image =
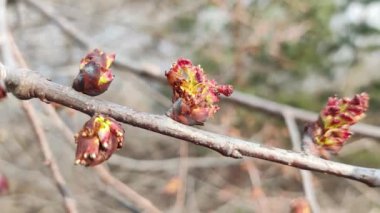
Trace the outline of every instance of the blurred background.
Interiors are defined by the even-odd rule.
[[[232,84],[236,90],[280,103],[316,112],[320,110],[330,95],[349,96],[365,91],[370,95],[370,108],[363,122],[379,126],[380,85],[380,1],[320,0],[305,1],[299,0],[196,0],[190,1],[168,0],[154,0],[62,1],[56,0],[35,1],[17,0],[6,3],[6,18],[10,34],[31,69],[36,70],[56,82],[70,86],[74,76],[78,73],[80,60],[90,49],[99,48],[116,54],[116,60],[131,67],[148,70],[155,75],[163,75],[179,57],[185,57],[202,66],[207,74],[219,82]],[[234,160],[223,157],[216,152],[175,139],[126,125],[125,147],[116,153],[106,165],[115,177],[147,199],[164,212],[290,212],[292,208],[303,208],[305,196],[299,169],[255,159]],[[9,188],[3,195],[0,188],[0,206],[2,212],[63,212],[62,199],[46,166],[35,134],[18,100],[10,96],[0,102],[0,175],[8,180]],[[140,208],[113,188],[102,181],[94,170],[74,165],[74,147],[68,139],[36,99],[32,104],[36,108],[52,150],[80,212],[141,212]],[[274,116],[263,111],[222,101],[220,111],[201,129],[286,149],[292,149],[288,128],[281,116]],[[350,180],[313,172],[312,182],[320,212],[380,212],[380,191]],[[164,114],[170,106],[171,90],[166,84],[134,74],[124,66],[113,66],[115,79],[110,88],[101,98],[148,113]],[[333,160],[350,164],[376,168],[380,167],[380,139],[356,134]],[[61,118],[73,132],[78,132],[89,116],[67,108],[56,107]],[[58,26],[62,19],[76,27],[74,37]],[[37,5],[42,5],[53,17],[45,16]],[[298,121],[299,131],[302,132],[304,121]]]

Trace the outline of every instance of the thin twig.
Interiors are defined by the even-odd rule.
[[[191,176],[189,176],[188,179],[188,205],[187,203],[188,212],[196,213],[200,213],[199,206],[196,198],[195,189],[195,179]]]
[[[283,112],[286,111],[291,112],[295,118],[299,120],[312,122],[317,120],[318,114],[310,111],[271,101],[263,98],[241,92],[235,90],[231,97],[227,98],[223,98],[223,100],[242,106],[259,110],[282,117]],[[87,49],[95,47],[99,47],[99,45],[65,18],[57,13],[54,9],[50,7],[45,3],[34,0],[23,0],[41,12],[46,16],[53,21],[66,33],[82,45],[83,48]],[[118,56],[119,60],[115,61],[115,65],[121,68],[146,78],[161,82],[165,82],[164,76],[160,72],[147,68],[138,67],[131,63],[127,63],[128,59]],[[372,125],[360,123],[355,125],[351,128],[352,131],[365,136],[376,138],[380,138],[380,127]]]
[[[374,155],[374,156],[378,155],[379,152],[380,154],[380,145],[377,141],[367,138],[363,138],[358,140],[357,140],[347,144],[345,144],[344,149],[342,149],[339,153],[339,157],[343,157],[355,154],[356,153],[362,152],[364,151]]]
[[[235,3],[234,7],[230,14],[232,21],[231,26],[232,24],[232,34],[234,53],[233,57],[234,57],[234,68],[233,74],[234,82],[238,85],[244,85],[247,81],[246,82],[247,79],[245,75],[246,72],[244,68],[244,54],[242,42],[244,44],[246,43],[245,39],[243,42],[242,29],[242,24],[240,20],[242,19],[242,15],[244,12],[245,8],[241,0],[236,0]]]
[[[112,187],[121,194],[131,201],[136,204],[141,208],[146,210],[150,212],[160,212],[151,202],[140,195],[132,189],[122,182],[117,179],[102,166],[98,166],[95,170],[97,174],[98,174],[102,181],[106,183]],[[49,114],[53,119],[56,124],[62,131],[68,142],[69,141],[73,141],[73,137],[74,133],[72,131],[62,120],[59,116],[54,108],[50,105],[42,105]],[[9,39],[12,45],[13,51],[18,61],[24,68],[28,68],[27,64],[13,39],[13,36],[9,36]]]
[[[13,66],[14,64],[13,56],[12,55],[10,51],[10,47],[9,42],[7,36],[8,28],[6,14],[7,9],[6,8],[7,1],[5,0],[0,0],[0,38],[2,57],[3,63],[4,63],[8,66]]]
[[[136,206],[127,200],[126,200],[124,196],[117,192],[111,187],[111,190],[108,189],[110,189],[109,187],[105,187],[102,191],[108,195],[113,198],[119,203],[129,210],[132,213],[140,213],[141,211],[140,209],[136,208]]]
[[[312,175],[310,171],[302,170],[300,170],[301,177],[304,191],[307,199],[311,207],[313,213],[319,213],[320,211],[313,184]],[[292,144],[294,152],[295,151],[301,151],[301,137],[295,120],[292,114],[286,111],[283,115],[290,134]]]
[[[46,165],[49,167],[56,185],[59,191],[63,198],[64,202],[64,206],[67,212],[74,213],[78,212],[76,202],[72,196],[70,191],[51,150],[45,133],[42,127],[42,125],[33,106],[27,101],[23,101],[21,104],[31,123],[38,139],[39,144],[42,152],[44,156]],[[6,19],[6,0],[0,0],[0,9],[1,7],[0,16],[1,22],[0,27],[1,27],[0,31],[2,36],[2,54],[3,60],[7,65],[14,68],[16,64],[11,50],[10,45],[8,38],[8,33]]]
[[[246,160],[244,163],[252,185],[252,192],[255,197],[253,197],[253,199],[256,203],[256,208],[258,209],[254,209],[258,212],[268,212],[267,201],[267,199],[264,193],[262,188],[261,179],[258,171],[252,160]]]
[[[181,124],[165,116],[150,114],[136,111],[127,107],[84,95],[68,87],[49,81],[34,71],[28,71],[21,69],[15,69],[11,70],[7,69],[7,76],[5,80],[7,90],[11,92],[18,98],[23,99],[39,98],[39,99],[57,103],[77,110],[90,115],[97,113],[107,115],[121,122],[162,134],[188,141],[201,146],[207,147],[229,157],[240,158],[247,156],[258,158],[291,166],[302,169],[316,171],[356,180],[365,183],[370,186],[380,186],[380,170],[343,164],[322,159],[304,153],[294,152],[277,148],[267,147],[259,143],[246,141],[201,130]]]
[[[115,154],[108,160],[109,164],[119,167],[123,169],[128,170],[142,172],[153,172],[166,171],[171,172],[178,168],[180,164],[180,158],[176,158],[153,160],[138,160]],[[187,157],[187,163],[188,169],[207,169],[219,167],[226,167],[240,165],[242,161],[234,159],[219,157]]]
[[[41,125],[40,121],[37,116],[35,110],[30,103],[26,103],[21,105],[26,113],[36,133],[43,154],[45,159],[45,164],[49,167],[51,171],[57,186],[65,202],[65,207],[67,212],[73,213],[78,212],[75,201],[71,196],[65,180],[61,173],[58,165],[49,146],[48,141],[44,132]]]
[[[156,213],[161,212],[158,208],[153,205],[150,201],[140,195],[125,184],[117,179],[103,166],[97,166],[93,168],[97,173],[103,182],[104,182],[111,186],[117,188],[115,189],[119,189],[118,191],[126,197],[131,198],[133,198],[133,202],[135,202],[140,208],[144,208],[145,210],[149,212]]]
[[[180,147],[179,153],[180,155],[180,160],[178,170],[178,175],[181,183],[178,191],[177,192],[176,201],[174,209],[174,212],[183,212],[184,204],[185,206],[186,194],[187,186],[188,166],[188,143],[184,142],[181,142]]]
[[[234,92],[230,98],[224,98],[225,101],[241,105],[242,106],[259,110],[275,115],[282,116],[284,112],[288,112],[292,114],[296,119],[304,121],[312,122],[316,121],[318,117],[317,113],[302,109],[283,104],[272,101],[259,97],[250,94],[246,94],[238,91],[234,91]],[[365,136],[376,138],[380,138],[380,127],[363,123],[359,123],[351,127],[351,130],[356,133]]]

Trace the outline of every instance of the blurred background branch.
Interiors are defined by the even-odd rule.
[[[281,116],[284,111],[291,111],[295,118],[304,121],[315,121],[318,117],[317,113],[279,103],[255,96],[251,94],[246,94],[236,90],[231,97],[223,99],[226,101],[246,107],[260,110]],[[73,38],[86,49],[90,49],[92,47],[100,47],[101,45],[97,44],[83,32],[77,28],[51,8],[46,5],[34,0],[22,0],[27,2],[36,8],[49,18],[53,20],[62,30]],[[139,67],[135,64],[131,62],[131,60],[121,56],[120,60],[115,61],[115,65],[125,70],[146,78],[156,80],[159,82],[166,82],[164,75],[161,75],[162,72],[154,65],[146,66],[151,68]],[[366,124],[358,124],[353,127],[353,131],[366,136],[380,138],[380,127]],[[238,76],[242,76],[240,73]]]

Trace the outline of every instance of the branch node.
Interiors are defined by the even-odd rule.
[[[243,156],[239,150],[237,149],[235,145],[229,143],[220,150],[220,153],[226,156],[239,159],[239,158],[243,158]]]
[[[243,155],[240,153],[241,152],[235,149],[232,153],[231,156],[235,158],[243,158]]]

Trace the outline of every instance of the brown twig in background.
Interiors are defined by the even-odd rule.
[[[181,183],[179,188],[177,192],[176,200],[174,208],[174,212],[183,212],[184,207],[186,198],[187,183],[188,169],[188,143],[185,142],[181,142],[179,152],[180,156],[180,160],[178,168],[178,177]]]
[[[180,158],[176,158],[153,160],[138,160],[115,154],[107,161],[110,165],[119,167],[123,169],[142,172],[156,172],[165,171],[172,172],[180,166]],[[214,157],[187,157],[187,163],[188,169],[209,169],[213,167],[226,167],[240,165],[242,160],[230,159],[232,158]]]
[[[339,152],[339,157],[344,157],[352,155],[357,154],[364,151],[375,155],[379,155],[377,154],[380,153],[380,145],[377,141],[369,139],[370,138],[363,138],[361,139],[360,139],[351,143],[346,144],[343,149]]]
[[[207,147],[229,157],[238,158],[245,156],[258,158],[303,169],[321,172],[355,180],[365,183],[370,186],[380,186],[380,170],[343,164],[322,159],[304,153],[294,152],[277,148],[266,147],[258,143],[246,141],[212,133],[184,125],[174,121],[166,116],[156,115],[135,111],[127,107],[87,96],[77,92],[68,87],[57,84],[46,79],[36,72],[19,69],[10,70],[6,69],[2,71],[7,73],[5,80],[7,90],[11,92],[18,98],[23,99],[39,98],[40,99],[58,103],[90,115],[97,113],[107,115],[121,122],[162,134],[188,141],[201,146]]]
[[[34,130],[36,134],[41,147],[41,149],[45,159],[45,164],[49,167],[51,171],[57,186],[65,202],[65,207],[67,212],[73,213],[78,212],[76,205],[76,201],[72,198],[71,194],[68,189],[65,179],[61,173],[57,163],[50,148],[45,134],[42,128],[42,126],[36,114],[36,111],[30,103],[23,102],[22,106],[28,116],[29,119],[32,124]]]
[[[317,113],[302,109],[279,103],[259,97],[241,92],[235,90],[233,94],[228,98],[223,98],[225,101],[242,106],[259,110],[282,117],[283,111],[291,112],[296,119],[300,120],[313,122],[317,119],[318,115]],[[87,49],[100,46],[93,41],[93,40],[62,16],[58,14],[55,10],[47,5],[35,0],[23,0],[27,3],[37,9],[54,22],[66,33]],[[127,59],[120,57],[120,60],[114,62],[115,66],[122,68],[140,76],[161,82],[167,82],[162,74],[162,73],[152,69],[133,66],[133,63],[126,63]],[[380,127],[372,125],[360,123],[353,126],[351,130],[356,133],[366,136],[376,138],[380,138]]]
[[[137,193],[122,182],[113,177],[111,173],[106,169],[102,166],[95,166],[94,169],[102,180],[104,182],[111,186],[116,187],[114,188],[119,190],[118,191],[126,197],[131,198],[133,198],[133,202],[137,204],[140,207],[144,209],[149,212],[156,213],[161,212],[158,208],[154,206],[151,202]]]
[[[247,72],[245,68],[244,59],[245,54],[244,51],[244,46],[243,44],[247,42],[243,39],[242,32],[242,19],[244,19],[245,7],[241,1],[242,0],[238,0],[236,1],[235,2],[234,7],[230,14],[232,21],[232,34],[233,42],[232,40],[234,53],[233,54],[234,59],[233,60],[233,76],[234,82],[238,85],[244,85],[247,83],[247,79],[248,79],[246,74]]]
[[[196,198],[195,189],[195,181],[193,177],[192,176],[188,176],[188,205],[187,203],[188,212],[197,213],[199,213],[200,212],[198,203]]]
[[[43,129],[39,119],[34,108],[29,101],[22,101],[21,105],[30,121],[38,139],[40,147],[45,159],[45,163],[49,168],[51,172],[56,185],[59,191],[63,198],[64,202],[64,206],[67,212],[74,213],[78,212],[76,202],[72,196],[70,191],[55,159],[49,145],[48,140]],[[0,0],[0,20],[1,18],[0,30],[2,37],[2,43],[1,48],[3,60],[7,65],[11,67],[15,67],[15,63],[10,46],[10,43],[8,39],[8,33],[6,19],[6,0]]]
[[[139,209],[133,204],[128,200],[125,199],[125,196],[122,195],[115,190],[114,190],[106,185],[106,186],[101,188],[100,190],[105,193],[109,196],[111,197],[119,203],[124,207],[128,209],[131,213],[139,213],[142,211]]]
[[[27,3],[37,9],[50,19],[54,21],[65,33],[69,35],[83,47],[83,48],[88,49],[95,47],[101,47],[97,44],[88,36],[73,25],[66,19],[58,14],[53,8],[49,7],[46,3],[44,4],[38,1],[32,0],[23,0]],[[123,62],[127,59],[119,59],[123,57],[118,56],[119,60],[115,61],[113,64],[119,67],[130,71],[133,73],[146,77],[156,80],[160,81],[165,80],[161,76],[160,72],[148,72],[144,69],[139,68]]]
[[[319,213],[320,211],[313,184],[312,175],[310,171],[300,170],[303,188],[305,193],[305,195],[311,207],[313,213]],[[284,112],[284,114],[283,114],[287,127],[289,131],[293,149],[295,151],[301,151],[301,137],[295,120],[292,114],[288,112]]]
[[[156,207],[149,201],[122,182],[113,176],[109,171],[104,168],[105,167],[101,165],[94,169],[104,183],[113,187],[117,191],[128,199],[130,200],[141,208],[146,210],[150,212],[160,212],[157,207]],[[53,119],[57,126],[61,129],[65,136],[68,141],[74,141],[73,138],[74,133],[71,130],[62,120],[59,116],[54,108],[50,105],[42,105],[49,114]],[[28,66],[22,55],[19,50],[18,47],[14,41],[12,35],[10,35],[9,38],[12,48],[13,52],[15,55],[18,62],[22,67],[27,68]]]
[[[230,98],[224,98],[225,101],[234,103],[245,107],[257,109],[275,115],[282,116],[284,112],[292,113],[295,119],[312,122],[316,121],[318,117],[317,113],[302,109],[283,104],[268,100],[263,98],[248,94],[243,93],[238,91],[234,91],[234,92]],[[380,138],[380,127],[363,123],[359,123],[351,127],[351,130],[356,133],[366,136],[376,138]]]
[[[262,188],[262,183],[259,172],[256,167],[252,161],[253,160],[246,160],[243,165],[244,165],[247,171],[248,175],[252,185],[252,189],[251,194],[252,198],[256,203],[256,208],[258,209],[254,209],[258,212],[268,212],[268,204],[267,199],[264,192]]]

